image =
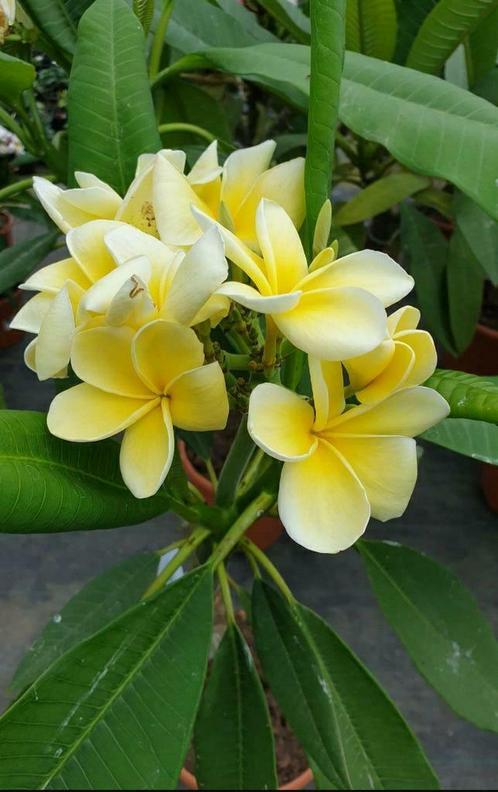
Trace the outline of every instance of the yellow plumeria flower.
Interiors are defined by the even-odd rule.
[[[413,278],[386,254],[371,250],[365,250],[335,260],[335,251],[328,247],[316,257],[309,269],[299,234],[285,209],[264,198],[257,208],[256,232],[262,256],[258,256],[226,229],[219,226],[225,242],[226,255],[250,278],[255,287],[239,282],[227,282],[219,289],[220,293],[251,309],[271,316],[279,331],[298,348],[321,359],[342,360],[369,352],[380,344],[387,336],[387,320],[385,308],[405,296],[414,286]],[[204,229],[213,226],[212,218],[193,209]]]
[[[388,337],[378,347],[371,352],[344,362],[349,377],[351,388],[360,402],[369,403],[380,401],[399,388],[418,385],[426,381],[433,373],[437,364],[437,354],[433,339],[428,332],[417,329],[420,319],[420,311],[412,306],[406,306],[397,310],[387,319]]]
[[[248,245],[257,250],[258,242],[255,227],[256,210],[261,199],[265,197],[275,201],[287,211],[295,226],[299,228],[304,220],[305,210],[304,185],[304,158],[297,158],[270,168],[270,164],[276,145],[274,141],[268,140],[256,146],[236,151],[229,155],[221,168],[218,163],[216,142],[212,143],[201,156],[187,177],[182,174],[166,159],[157,160],[155,167],[155,208],[157,225],[161,239],[172,245],[187,246],[195,242],[201,231],[191,210],[192,206],[228,228]]]
[[[38,335],[26,349],[25,358],[27,365],[37,373],[40,379],[66,376],[75,332],[91,325],[105,323],[116,326],[126,323],[136,328],[156,318],[162,318],[188,325],[209,319],[213,322],[225,315],[229,308],[228,298],[213,294],[228,275],[222,240],[218,232],[203,235],[187,254],[182,251],[173,251],[157,239],[129,225],[116,221],[94,220],[72,230],[67,234],[66,241],[71,257],[51,264],[34,273],[20,288],[40,292],[24,305],[11,323],[11,327]]]
[[[413,387],[400,390],[376,405],[361,405],[345,410],[344,393],[341,364],[333,362],[323,362],[310,358],[309,362],[314,403],[314,409],[308,401],[283,387],[268,383],[257,386],[250,396],[248,430],[255,443],[270,455],[284,462],[280,483],[278,501],[279,515],[289,535],[302,546],[318,552],[334,553],[348,548],[362,535],[371,516],[383,521],[400,516],[406,509],[416,481],[417,469],[416,443],[412,438],[443,419],[449,412],[449,406],[441,395],[429,388]]]
[[[83,382],[59,394],[51,404],[47,420],[49,430],[56,436],[69,441],[88,442],[95,441],[124,432],[120,456],[120,467],[125,483],[137,498],[146,498],[156,493],[166,477],[172,462],[175,448],[173,426],[192,431],[216,430],[225,428],[228,415],[228,401],[223,374],[218,362],[205,365],[203,348],[192,329],[177,324],[156,319],[135,333],[130,327],[99,327],[81,332],[76,336],[73,347],[72,364],[77,375]]]

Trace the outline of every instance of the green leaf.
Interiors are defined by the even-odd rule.
[[[61,51],[69,59],[74,52],[76,41],[77,24],[75,19],[70,12],[70,8],[77,3],[71,3],[66,0],[24,0],[23,6],[37,26],[52,45]]]
[[[158,567],[158,555],[150,553],[134,556],[123,561],[87,583],[48,623],[20,663],[10,685],[11,690],[18,693],[28,686],[57,659],[78,644],[106,626],[130,607],[138,602],[156,575]]]
[[[401,238],[402,248],[409,270],[414,277],[417,300],[427,325],[432,332],[450,352],[454,352],[453,341],[448,323],[448,299],[446,281],[446,272],[448,249],[448,244],[441,232],[431,220],[409,205],[401,204]]]
[[[310,7],[311,17],[310,96],[308,116],[308,132],[305,168],[306,224],[309,251],[311,251],[316,222],[324,202],[330,198],[335,134],[338,117],[339,97],[344,57],[346,0],[314,0]]]
[[[5,53],[0,51],[0,100],[14,108],[18,107],[21,101],[21,96],[24,91],[32,87],[36,73],[33,65],[17,58],[9,56]]]
[[[369,788],[394,789],[413,788],[428,789],[437,788],[436,780],[411,732],[385,693],[349,649],[318,616],[297,603],[291,605],[276,591],[261,581],[255,581],[253,596],[253,619],[257,650],[263,666],[263,670],[284,714],[314,766],[336,787],[343,789],[362,789]]]
[[[424,433],[420,436],[426,440],[455,452],[492,465],[498,465],[498,426],[483,421],[460,418],[448,418]]]
[[[231,140],[231,131],[227,121],[224,102],[201,88],[190,83],[186,80],[173,80],[168,82],[163,91],[163,99],[161,120],[166,123],[170,123],[178,121],[185,122],[200,126],[209,131],[218,139]],[[182,133],[170,133],[162,137],[170,147],[184,146],[186,141],[192,141],[199,144],[199,136]]]
[[[53,248],[59,232],[53,231],[25,240],[3,250],[0,254],[0,294],[4,294],[24,281],[28,275],[41,264],[44,259]]]
[[[397,27],[396,10],[394,0],[347,0],[346,35],[346,49],[389,61],[393,58],[396,42]]]
[[[335,212],[334,221],[341,226],[349,225],[361,222],[385,211],[398,204],[411,195],[424,189],[430,185],[430,180],[425,177],[410,173],[393,173],[377,180],[372,184],[359,192],[346,204],[341,207]]]
[[[491,218],[487,213],[482,211],[476,203],[463,194],[456,194],[453,203],[453,212],[457,227],[465,239],[473,254],[494,285],[498,285],[498,223]]]
[[[166,40],[173,48],[184,54],[203,50],[210,47],[245,47],[260,43],[264,35],[266,41],[276,41],[273,35],[259,26],[256,33],[253,26],[244,23],[234,15],[230,14],[208,2],[196,0],[183,0],[175,3],[174,10],[168,25]]]
[[[288,0],[256,0],[257,4],[264,9],[289,33],[290,33],[297,42],[306,44],[310,42],[311,28],[309,18],[302,12],[300,8]]]
[[[74,58],[68,95],[69,131],[69,172],[83,170],[93,173],[123,194],[133,179],[138,155],[147,152],[154,152],[161,148],[145,65],[143,32],[138,20],[124,0],[97,0],[81,18],[78,33],[78,42]]]
[[[459,371],[436,369],[433,375],[426,381],[425,385],[438,391],[450,404],[452,418],[466,418],[486,421],[498,424],[498,384],[486,377],[482,377]]]
[[[145,35],[148,34],[153,16],[154,10],[155,0],[133,0],[133,10],[143,28]]]
[[[259,24],[257,14],[247,8],[241,3],[234,3],[233,0],[216,0],[217,5],[227,14],[235,18],[246,31],[249,31],[252,36],[259,42],[278,41],[277,37],[264,27]]]
[[[498,67],[494,67],[481,78],[473,87],[475,93],[494,105],[498,107]]]
[[[470,58],[470,72],[469,79],[471,86],[475,85],[487,72],[495,66],[497,57],[498,43],[498,5],[491,14],[483,19],[470,35],[466,44]]]
[[[196,761],[196,775],[200,789],[276,789],[277,783],[273,738],[267,706],[263,690],[250,650],[236,624],[228,626],[214,659],[210,675],[201,702],[194,732],[194,745]]]
[[[237,488],[249,461],[255,449],[255,445],[247,431],[247,416],[244,416],[238,428],[237,433],[228,453],[221,471],[216,492],[216,503],[221,507],[231,506],[234,501]]]
[[[395,55],[395,61],[398,63],[405,63],[408,53],[422,23],[427,15],[436,4],[438,0],[395,0],[397,15],[398,32]]]
[[[482,306],[484,277],[480,264],[469,247],[463,235],[457,227],[450,239],[447,264],[448,295],[449,305],[449,319],[456,350],[459,354],[469,345],[473,338],[480,315]]]
[[[490,14],[497,8],[497,0],[464,0],[440,0],[428,15],[421,26],[409,52],[407,60],[407,66],[414,69],[433,74],[440,72],[446,60],[464,39],[470,33]]]
[[[212,578],[210,572],[201,568],[185,576],[156,597],[135,606],[100,632],[72,649],[50,667],[10,708],[0,722],[1,761],[0,766],[0,788],[105,789],[174,789],[188,747],[205,674],[212,630]]]
[[[366,567],[374,592],[387,619],[399,637],[419,671],[456,712],[479,727],[498,731],[498,645],[488,624],[470,593],[452,572],[426,556],[409,548],[387,542],[362,540],[357,544]]]
[[[46,416],[39,412],[4,410],[0,412],[0,478],[2,482],[2,496],[0,500],[0,533],[35,533],[101,529],[139,523],[168,510],[170,503],[167,490],[163,488],[155,496],[143,500],[134,498],[122,481],[119,466],[119,444],[110,439],[96,443],[76,443],[66,442],[52,436],[46,427]]]

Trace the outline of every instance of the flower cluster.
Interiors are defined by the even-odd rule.
[[[248,430],[256,445],[283,463],[278,503],[280,517],[290,535],[302,545],[320,552],[336,552],[351,545],[363,532],[371,515],[384,521],[403,513],[416,481],[417,463],[414,437],[446,416],[449,407],[438,393],[420,386],[436,368],[436,353],[430,334],[418,329],[419,311],[406,306],[387,316],[386,309],[408,295],[414,280],[386,254],[368,249],[337,259],[335,245],[321,249],[309,265],[298,233],[304,219],[303,159],[299,158],[270,168],[275,143],[271,141],[232,153],[220,167],[215,142],[209,146],[186,175],[184,152],[168,150],[140,157],[135,178],[124,198],[92,174],[76,173],[77,188],[63,190],[43,179],[35,178],[35,191],[48,213],[65,234],[69,257],[38,270],[22,287],[37,292],[20,310],[12,326],[36,334],[26,351],[26,362],[42,379],[67,376],[69,365],[81,382],[57,395],[49,409],[48,426],[53,435],[72,441],[94,441],[123,432],[120,461],[124,481],[138,499],[155,494],[169,473],[174,451],[174,426],[191,431],[224,429],[230,407],[220,349],[236,304],[258,337],[267,328],[261,366],[249,376]],[[303,396],[280,385],[276,364],[281,341],[308,355],[311,392]],[[218,357],[208,334],[216,326]]]

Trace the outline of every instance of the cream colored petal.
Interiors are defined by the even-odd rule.
[[[100,327],[79,332],[74,339],[71,357],[72,366],[77,376],[86,383],[109,393],[136,399],[146,399],[153,398],[153,393],[144,384],[137,374],[132,363],[131,350],[134,331],[128,327]]]
[[[95,215],[80,210],[66,201],[63,190],[43,177],[33,176],[33,189],[37,197],[47,213],[58,227],[65,233],[71,229],[89,221],[95,219]]]
[[[224,376],[219,363],[215,362],[186,372],[179,376],[167,386],[167,391],[172,420],[174,425],[189,431],[197,431],[220,430],[225,428],[228,417],[229,406]]]
[[[373,517],[383,521],[399,517],[403,514],[410,500],[417,478],[417,458],[416,443],[413,439],[404,437],[335,437],[334,446],[349,463],[364,487],[370,504]]]
[[[224,245],[220,232],[215,226],[206,231],[186,254],[176,271],[162,307],[162,315],[184,324],[190,324],[195,316],[210,297],[224,281],[228,274],[228,268],[224,252]]]
[[[111,301],[105,316],[106,324],[117,327],[126,324],[133,328],[138,328],[157,318],[157,311],[146,284],[134,274],[120,287]]]
[[[301,461],[284,463],[282,472],[278,500],[279,515],[286,530],[292,539],[307,549],[322,553],[335,553],[348,548],[364,533],[370,517],[370,508],[366,492],[357,477],[347,463],[332,446],[320,440],[316,450],[310,457]]]
[[[337,257],[335,248],[329,247],[322,250],[314,257],[312,262],[309,267],[309,273],[314,272],[326,266],[331,264],[335,261]],[[308,283],[312,283],[314,279],[308,278],[307,281]]]
[[[54,298],[41,324],[36,347],[36,370],[40,380],[45,380],[54,376],[63,369],[67,367],[69,363],[75,328],[74,310],[68,286],[65,286]]]
[[[350,385],[355,391],[360,390],[366,386],[376,378],[389,364],[394,354],[395,346],[394,342],[390,338],[383,341],[372,351],[360,356],[344,361],[344,364],[349,376]]]
[[[161,269],[170,266],[177,252],[172,250],[166,245],[154,237],[130,225],[122,224],[105,235],[105,243],[115,262],[119,266],[131,259],[141,256],[146,256],[154,267]]]
[[[143,283],[148,284],[151,274],[151,266],[149,260],[142,256],[128,261],[124,264],[115,268],[99,280],[87,291],[82,300],[82,307],[85,311],[89,311],[95,313],[106,313],[112,301],[124,283],[134,276],[142,281]]]
[[[375,436],[384,435],[397,435],[411,437],[418,435],[439,422],[449,414],[449,406],[445,399],[433,389],[422,387],[410,387],[397,392],[381,403],[374,405],[361,405],[350,410],[331,422],[327,430],[329,434],[371,435]]]
[[[10,328],[37,334],[40,329],[42,321],[50,307],[54,298],[54,294],[41,292],[43,293],[37,294],[26,302],[12,319],[10,323]]]
[[[204,321],[209,320],[212,327],[216,327],[222,319],[223,319],[228,315],[231,306],[231,302],[229,298],[220,294],[213,294],[201,308],[191,321],[190,326],[194,327]]]
[[[415,363],[415,355],[412,349],[406,344],[396,341],[394,344],[394,352],[385,368],[370,382],[364,387],[356,392],[357,399],[362,403],[371,403],[381,402],[401,387],[406,387],[409,383],[410,374]]]
[[[75,260],[71,258],[67,258],[50,264],[34,272],[19,288],[26,290],[43,291],[55,294],[60,291],[68,280],[75,282],[84,290],[88,289],[91,285],[90,281],[77,264]]]
[[[177,170],[172,164],[162,157],[158,157],[154,166],[153,175],[153,202],[157,227],[161,240],[169,245],[184,246],[192,245],[201,236],[201,230],[191,210],[192,205],[205,212],[209,211],[207,206],[200,200],[190,185],[186,177]]]
[[[158,232],[154,206],[153,189],[153,178],[155,162],[159,159],[155,156],[148,168],[141,169],[128,189],[116,218],[126,223],[139,229],[143,232],[154,237],[158,237]]]
[[[343,374],[341,363],[321,360],[310,356],[308,362],[311,381],[315,412],[314,430],[318,432],[322,430],[330,420],[343,412],[345,404]]]
[[[110,437],[122,431],[160,404],[160,400],[146,400],[133,399],[108,393],[83,382],[58,394],[52,402],[47,417],[47,424],[51,433],[65,440],[80,442],[91,442]]]
[[[330,199],[326,199],[322,205],[317,218],[313,236],[312,250],[314,259],[322,252],[328,248],[332,219],[332,205]]]
[[[268,454],[280,460],[297,460],[306,458],[315,450],[317,441],[312,432],[314,417],[313,407],[303,398],[287,388],[270,383],[265,383],[257,386],[250,395],[248,422],[248,431],[254,442]]]
[[[409,373],[405,385],[410,386],[422,384],[433,374],[437,365],[437,353],[434,342],[431,336],[428,332],[420,330],[407,330],[396,334],[396,341],[407,345],[413,350],[415,357],[414,364]]]
[[[36,361],[36,348],[38,339],[34,338],[26,347],[24,353],[24,361],[27,367],[32,371],[37,374]],[[68,375],[68,367],[66,366],[59,371],[53,374],[51,378],[58,379],[65,379]]]
[[[157,156],[162,157],[175,167],[180,173],[183,173],[185,168],[186,162],[186,156],[185,152],[179,149],[161,149],[157,154]]]
[[[89,280],[94,283],[115,268],[115,263],[105,243],[105,238],[110,231],[118,228],[122,225],[116,221],[102,220],[93,220],[69,232],[66,239],[66,243],[70,253]]]
[[[261,175],[237,214],[234,216],[235,230],[238,236],[254,248],[256,242],[255,233],[255,220],[257,208],[262,198],[270,200],[281,206],[284,211],[288,214],[295,227],[299,229],[303,222],[305,214],[304,175],[304,158],[299,158],[277,165]]]
[[[132,348],[132,358],[135,369],[145,384],[153,391],[157,393],[165,393],[168,385],[180,375],[187,371],[201,366],[204,361],[204,352],[203,347],[193,330],[184,326],[162,320],[155,320],[139,330],[135,336]]]
[[[74,176],[77,183],[80,188],[89,188],[98,187],[115,196],[120,200],[121,200],[119,195],[112,187],[92,173],[80,171],[75,171]]]
[[[150,497],[156,493],[164,481],[170,469],[173,460],[175,444],[173,428],[166,399],[162,399],[160,404],[126,429],[122,442],[120,454],[120,464],[121,472],[124,482],[136,498],[145,498]]]
[[[379,300],[364,290],[353,288],[338,288],[304,293],[297,307],[285,313],[274,314],[274,319],[281,332],[298,348],[313,356],[327,360],[342,360],[365,353],[376,347],[386,337],[386,317],[385,312]]]
[[[307,274],[307,261],[299,235],[289,216],[280,206],[266,199],[262,199],[258,207],[256,215],[256,230],[258,241],[262,254],[268,280],[274,292],[283,293],[293,290],[296,286]]]
[[[386,307],[396,302],[408,294],[414,286],[414,279],[387,254],[373,250],[362,250],[338,259],[329,265],[318,269],[309,275],[305,282],[301,283],[299,287],[304,290],[340,287],[354,287],[364,289],[378,298],[382,303]]]
[[[67,202],[76,209],[88,214],[90,217],[110,220],[114,219],[120,207],[122,199],[117,193],[99,186],[92,186],[90,187],[69,189],[64,192],[64,197]]]
[[[421,315],[419,310],[412,306],[403,306],[388,316],[388,326],[389,334],[392,336],[399,332],[409,330],[414,330],[418,325],[420,321]]]
[[[217,141],[215,140],[210,144],[200,156],[192,168],[187,178],[191,185],[199,185],[208,183],[218,178],[224,169],[219,166],[217,148]]]
[[[255,289],[249,285],[234,281],[230,281],[225,283],[219,288],[217,293],[226,296],[251,310],[254,310],[264,314],[279,315],[284,312],[288,313],[299,303],[301,296],[301,292],[295,292],[286,294],[263,296]]]
[[[221,199],[228,208],[234,218],[239,208],[260,175],[269,167],[276,145],[275,141],[267,140],[260,144],[248,148],[240,149],[230,154],[225,161],[222,185]],[[254,215],[258,201],[254,207]]]

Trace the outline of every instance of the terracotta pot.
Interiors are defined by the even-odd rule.
[[[489,507],[494,512],[498,513],[498,466],[493,465],[486,463],[482,463],[481,468],[481,484],[484,496]]]
[[[498,331],[488,327],[482,324],[478,324],[476,330],[473,340],[464,352],[457,359],[446,352],[442,357],[442,363],[444,367],[459,370],[478,375],[485,376],[498,375]]]
[[[21,306],[23,296],[21,290],[16,290],[13,294],[8,297],[0,297],[0,349],[9,347],[21,341],[24,335],[24,332],[10,328],[10,322]]]
[[[313,775],[311,770],[309,768],[288,783],[279,787],[278,790],[301,790],[306,788],[313,780]],[[195,790],[198,789],[197,781],[194,775],[184,768],[180,774],[180,782],[189,789]]]
[[[247,537],[256,544],[260,549],[265,550],[276,542],[283,532],[283,526],[280,520],[275,517],[264,516],[256,521],[247,532]],[[189,480],[199,491],[203,496],[206,502],[210,505],[214,503],[214,489],[212,483],[195,468],[188,456],[186,446],[184,441],[180,440],[178,446],[181,462]]]

